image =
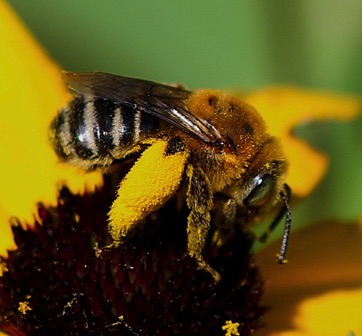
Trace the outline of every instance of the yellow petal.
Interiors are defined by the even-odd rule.
[[[271,336],[348,336],[348,333],[352,333],[352,335],[360,335],[362,332],[362,321],[361,317],[362,307],[362,288],[352,290],[340,290],[329,292],[325,294],[311,298],[305,301],[298,307],[298,311],[294,321],[298,330],[294,330],[276,333],[272,333]]]
[[[331,221],[312,226],[298,232],[291,237],[289,248],[289,263],[285,265],[278,265],[274,262],[274,256],[279,247],[279,242],[269,247],[257,255],[257,263],[267,279],[263,304],[271,308],[266,317],[268,319],[266,327],[255,334],[260,336],[271,335],[309,335],[317,336],[322,335],[347,335],[350,330],[354,331],[358,336],[362,329],[362,269],[360,265],[362,258],[362,233],[359,225],[345,225]]]
[[[294,137],[292,131],[298,124],[320,120],[336,119],[347,120],[356,117],[361,111],[362,100],[356,97],[333,94],[329,93],[304,90],[292,87],[281,87],[272,87],[256,91],[243,98],[253,105],[260,112],[266,121],[271,134],[281,138],[283,143],[284,149],[290,165],[288,176],[288,183],[292,188],[294,196],[301,197],[305,197],[312,191],[322,178],[326,170],[328,162],[327,158],[304,142]]]
[[[4,253],[5,249],[13,246],[12,237],[8,221],[10,216],[16,216],[31,222],[36,203],[40,201],[55,202],[58,181],[66,181],[73,191],[81,189],[86,182],[90,185],[100,181],[99,177],[91,176],[80,178],[77,171],[58,164],[56,157],[48,143],[48,125],[58,109],[65,104],[69,97],[66,89],[60,79],[60,69],[48,57],[4,1],[0,1],[0,98],[1,103],[0,124],[0,187],[0,228],[1,232],[0,245],[0,254]]]

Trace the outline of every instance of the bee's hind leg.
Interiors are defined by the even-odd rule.
[[[211,217],[210,213],[212,206],[212,193],[208,181],[201,170],[190,165],[186,169],[187,178],[188,176],[187,204],[190,211],[188,218],[187,232],[188,242],[188,253],[197,260],[199,268],[209,272],[213,277],[216,283],[220,281],[220,274],[209,265],[205,261],[202,255],[206,242],[210,227],[210,221]]]

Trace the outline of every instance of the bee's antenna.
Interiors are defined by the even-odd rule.
[[[291,196],[291,188],[286,184],[284,184],[284,190],[280,192],[280,195],[284,201],[284,205],[274,220],[270,225],[266,231],[258,240],[262,242],[265,242],[271,233],[276,227],[284,216],[286,214],[286,219],[285,224],[282,241],[279,253],[278,254],[278,263],[283,264],[287,262],[286,255],[288,245],[289,235],[291,227],[292,219],[291,215],[291,211],[289,203]]]
[[[289,203],[291,196],[291,188],[286,184],[284,184],[285,193],[284,191],[280,192],[280,194],[284,202],[284,212],[286,216],[285,226],[284,229],[282,241],[280,251],[278,255],[278,263],[283,264],[287,262],[286,255],[288,244],[292,220],[291,210],[289,204]]]

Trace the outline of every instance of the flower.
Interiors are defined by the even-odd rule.
[[[4,228],[9,226],[7,216],[15,215],[22,220],[12,219],[12,229],[15,243],[12,247],[7,239],[1,241],[3,248],[8,250],[1,259],[0,296],[0,330],[12,335],[43,334],[55,333],[60,334],[156,334],[160,335],[196,333],[200,334],[223,333],[222,327],[227,320],[238,321],[240,335],[249,335],[253,329],[259,327],[262,308],[258,305],[262,291],[262,280],[250,254],[253,237],[249,234],[242,234],[242,240],[235,239],[220,247],[210,242],[206,260],[224,276],[225,280],[217,284],[208,272],[198,270],[196,262],[186,253],[184,224],[185,213],[176,211],[172,201],[149,218],[150,224],[118,248],[111,249],[103,248],[110,243],[107,226],[107,214],[115,193],[107,179],[93,190],[79,192],[79,186],[86,184],[80,175],[64,166],[60,168],[47,143],[47,129],[51,116],[49,111],[56,111],[67,99],[66,90],[59,81],[61,71],[45,57],[5,4],[0,3],[2,29],[7,31],[8,40],[1,46],[11,53],[12,40],[18,41],[17,45],[25,46],[27,50],[13,51],[20,56],[16,66],[21,69],[16,77],[10,67],[1,79],[11,82],[8,93],[2,92],[6,109],[14,111],[2,116],[2,122],[13,126],[2,137],[7,140],[16,128],[18,143],[11,143],[12,152],[5,152],[9,158],[4,172],[9,183],[2,190],[1,206],[6,210],[0,223]],[[32,123],[17,123],[20,114],[31,115]],[[33,207],[38,204],[35,219],[31,219],[31,210],[26,206],[29,202]],[[21,178],[20,185],[14,184],[24,164],[27,168]],[[17,105],[12,104],[20,89],[24,96]],[[20,166],[14,152],[24,152]],[[60,187],[59,181],[66,181],[67,186]],[[29,191],[29,195],[18,193],[24,189]],[[21,85],[24,81],[33,85]],[[22,99],[27,102],[26,110]],[[16,114],[16,121],[10,118]],[[32,139],[26,142],[19,139]]]
[[[217,284],[208,272],[199,270],[196,261],[187,254],[185,225],[188,213],[179,213],[172,201],[149,218],[143,229],[134,233],[133,237],[119,247],[108,249],[99,247],[110,245],[107,223],[107,214],[113,199],[113,194],[110,182],[105,181],[104,186],[92,193],[79,195],[72,194],[65,186],[59,191],[57,207],[47,207],[39,203],[36,224],[25,228],[17,220],[13,220],[12,226],[17,248],[8,252],[8,257],[0,259],[6,269],[0,279],[0,329],[13,335],[40,333],[70,335],[78,334],[103,335],[119,334],[126,335],[151,335],[222,334],[222,327],[227,320],[239,321],[239,335],[250,335],[252,330],[260,326],[260,317],[263,311],[259,304],[263,282],[250,254],[253,239],[250,234],[241,234],[220,247],[209,243],[206,261],[221,273],[223,279]]]
[[[186,220],[185,209],[179,210],[173,200],[151,215],[142,229],[135,230],[133,237],[119,247],[111,249],[106,248],[110,243],[106,216],[113,199],[112,185],[108,179],[98,174],[83,176],[70,168],[59,165],[46,140],[49,122],[56,110],[67,101],[68,96],[60,78],[60,69],[48,59],[5,4],[0,2],[0,31],[4,37],[1,48],[8,52],[0,54],[0,68],[2,84],[0,93],[5,113],[1,115],[3,128],[0,141],[0,148],[6,161],[2,165],[0,177],[2,188],[0,200],[2,235],[1,239],[2,255],[0,265],[0,329],[12,335],[55,333],[60,334],[162,334],[249,335],[263,324],[264,304],[260,302],[263,291],[263,280],[250,251],[253,241],[252,235],[241,227],[239,234],[220,246],[209,240],[206,250],[205,260],[221,273],[222,279],[217,285],[208,273],[199,270],[195,262],[186,252],[184,227]],[[273,133],[285,140],[286,150],[291,162],[290,179],[292,187],[298,197],[304,197],[314,188],[323,174],[326,164],[325,158],[291,136],[290,129],[304,118],[349,117],[357,114],[360,100],[352,97],[340,97],[286,87],[262,90],[245,96],[265,117]],[[289,112],[282,123],[274,117],[280,110]],[[7,219],[14,214],[19,219],[12,219],[10,227]],[[33,219],[32,213],[36,203],[38,208]]]

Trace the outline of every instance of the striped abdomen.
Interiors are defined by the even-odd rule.
[[[159,119],[148,114],[113,102],[105,99],[97,98],[93,96],[79,95],[74,98],[71,103],[60,111],[51,124],[51,135],[53,146],[60,160],[75,164],[83,168],[88,169],[110,165],[114,159],[119,159],[123,157],[126,150],[122,147],[130,147],[145,138],[145,136],[156,133],[160,127],[160,123]]]

